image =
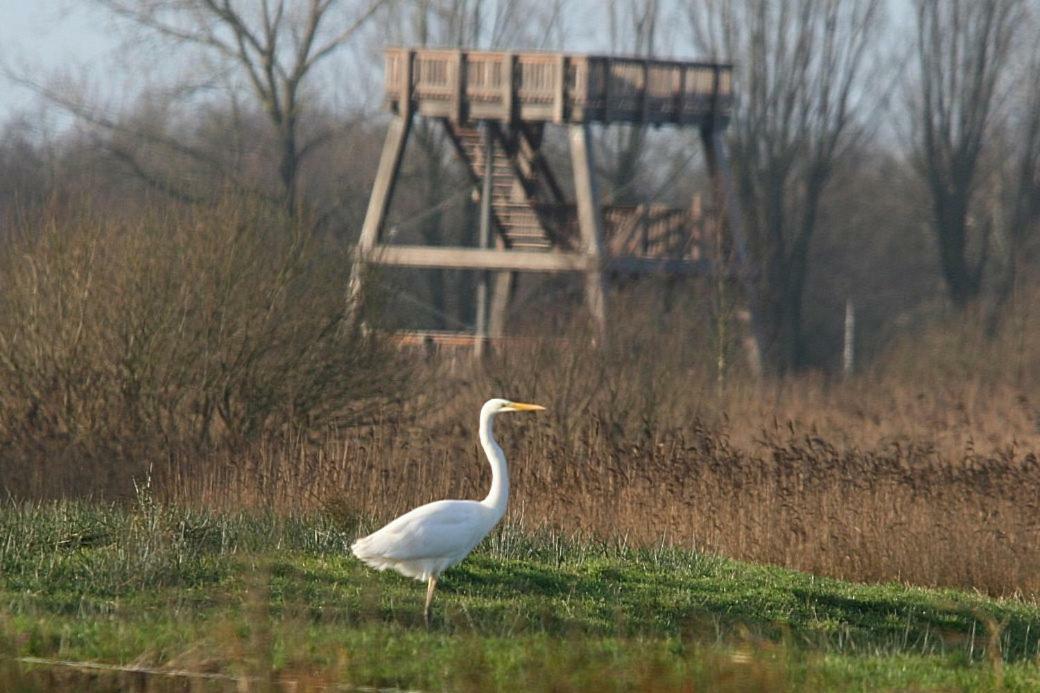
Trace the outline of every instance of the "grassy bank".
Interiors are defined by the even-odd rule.
[[[736,690],[873,689],[888,687],[1033,689],[1040,684],[1040,606],[1030,601],[996,600],[965,592],[913,589],[894,584],[865,586],[732,561],[678,548],[639,548],[505,527],[443,581],[432,629],[422,627],[422,586],[394,575],[370,573],[348,555],[347,545],[365,526],[344,526],[327,518],[284,519],[192,513],[155,504],[144,494],[134,508],[81,504],[3,506],[0,516],[0,648],[5,657],[40,657],[216,673],[257,682],[295,680],[304,689],[334,682],[426,689],[629,689],[730,688]],[[12,664],[8,658],[0,684],[44,687],[74,676],[65,669]],[[92,683],[117,687],[123,674],[94,672]],[[162,685],[175,689],[190,686],[187,678],[169,678]],[[231,680],[211,679],[212,687],[234,686]]]

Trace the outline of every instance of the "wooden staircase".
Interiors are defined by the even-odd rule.
[[[563,200],[562,193],[537,150],[541,133],[533,134],[522,128],[516,128],[507,133],[497,124],[489,123],[493,139],[491,213],[505,246],[515,250],[546,251],[554,248],[567,249],[570,245],[554,226],[552,217],[545,211],[547,205]],[[484,135],[476,124],[461,124],[445,119],[444,124],[457,150],[476,182],[483,180],[487,158],[484,145]]]

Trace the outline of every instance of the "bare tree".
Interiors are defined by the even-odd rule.
[[[978,216],[979,223],[971,224],[983,150],[992,132],[1017,28],[1023,17],[1021,0],[915,0],[917,79],[909,99],[914,128],[914,162],[931,195],[934,231],[943,273],[952,302],[960,309],[974,302],[980,293],[983,272],[989,255],[991,227],[983,215]]]
[[[997,332],[1009,300],[1015,287],[1027,239],[1036,232],[1040,214],[1040,84],[1035,77],[1040,71],[1040,45],[1032,44],[1028,60],[1017,76],[1008,127],[993,158],[1004,165],[997,165],[996,175],[998,190],[992,193],[995,218],[990,221],[996,240],[994,296],[987,318],[987,332],[992,336]]]
[[[297,211],[301,165],[309,154],[328,140],[332,133],[326,129],[304,137],[301,124],[308,105],[304,87],[319,65],[340,51],[387,0],[367,0],[363,3],[352,0],[264,0],[246,3],[226,0],[92,0],[103,10],[152,36],[158,37],[178,48],[194,48],[208,80],[222,73],[238,74],[247,85],[246,91],[265,115],[273,133],[277,154],[275,158],[280,189],[277,194],[290,216]],[[114,139],[109,149],[146,182],[173,195],[186,193],[148,164],[129,143],[138,140],[190,159],[235,179],[235,172],[211,152],[163,133],[121,122],[117,117],[104,114],[81,98],[21,75],[15,77],[73,114],[122,138],[121,145]],[[173,91],[181,95],[191,94],[194,90],[185,85]],[[237,114],[241,105],[234,99],[232,112]]]
[[[803,355],[802,301],[809,269],[809,250],[816,229],[820,206],[837,161],[869,132],[857,117],[858,98],[867,98],[865,74],[870,67],[868,52],[884,18],[881,0],[846,2],[838,0],[706,0],[688,6],[689,17],[696,42],[718,59],[735,61],[736,104],[729,132],[738,199],[745,213],[752,261],[759,274],[754,282],[758,295],[749,297],[765,330],[765,364],[781,372],[800,365]]]

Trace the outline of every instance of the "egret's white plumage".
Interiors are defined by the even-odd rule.
[[[499,413],[513,411],[536,411],[544,408],[538,405],[519,403],[497,398],[486,401],[481,410],[479,434],[481,443],[491,466],[492,480],[490,491],[483,501],[461,500],[441,500],[421,506],[397,518],[371,535],[359,539],[350,547],[354,555],[368,565],[379,570],[393,569],[406,576],[428,582],[427,599],[424,613],[428,622],[430,604],[437,579],[443,571],[463,560],[497,524],[505,513],[509,490],[508,470],[504,453],[493,437],[492,426],[494,417]]]

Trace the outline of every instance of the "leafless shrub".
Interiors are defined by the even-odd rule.
[[[397,354],[376,337],[362,335],[346,321],[345,282],[349,260],[345,249],[316,237],[264,205],[229,200],[214,208],[162,208],[112,220],[100,209],[52,215],[38,228],[27,228],[4,249],[0,263],[4,291],[0,301],[0,452],[11,461],[18,458],[52,489],[76,489],[39,476],[41,468],[69,481],[95,475],[90,460],[105,461],[105,469],[126,488],[133,471],[148,463],[228,445],[236,447],[275,433],[355,424],[398,395],[406,371],[393,364]]]

